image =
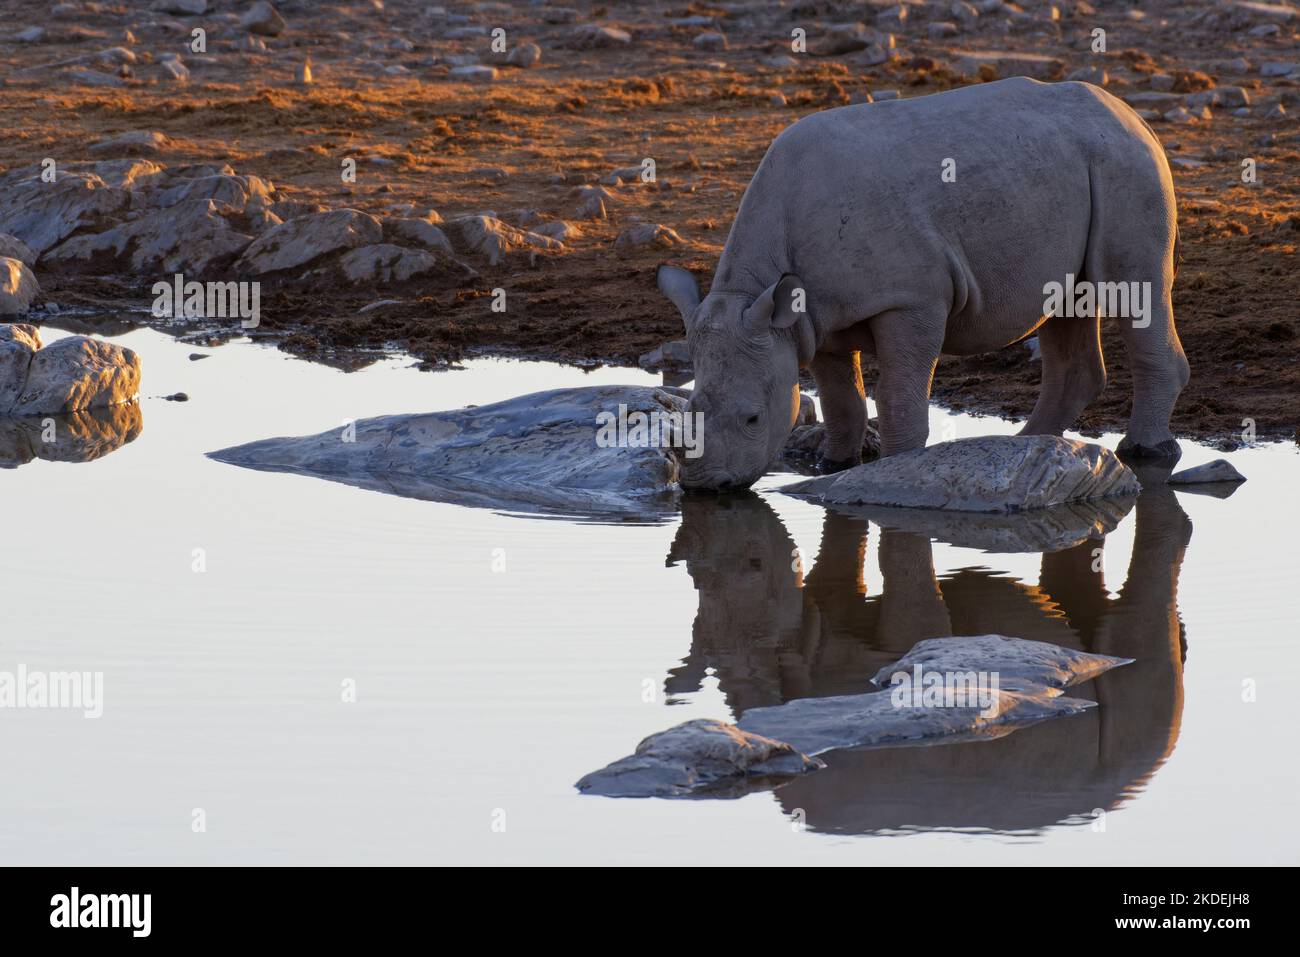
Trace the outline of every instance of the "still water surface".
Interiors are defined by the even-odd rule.
[[[616,525],[533,519],[385,495],[301,476],[248,471],[206,459],[203,453],[267,436],[315,433],[359,417],[476,405],[543,388],[656,380],[633,369],[587,371],[538,363],[474,360],[464,371],[427,374],[395,358],[350,375],[239,341],[190,362],[194,348],[143,328],[115,338],[140,352],[145,369],[141,435],[105,457],[82,463],[36,461],[0,472],[6,507],[0,551],[0,669],[103,671],[104,715],[95,721],[69,711],[0,710],[7,785],[0,793],[0,861],[11,864],[667,863],[998,864],[1300,863],[1293,694],[1300,684],[1294,540],[1300,461],[1294,446],[1264,446],[1231,455],[1250,480],[1229,498],[1149,491],[1103,544],[1099,576],[1093,542],[1052,554],[991,554],[829,513],[772,491],[792,477],[769,475],[755,495],[692,501],[669,523]],[[926,636],[999,632],[1138,659],[1070,693],[1100,707],[987,742],[828,754],[828,769],[779,789],[730,801],[638,801],[579,797],[572,782],[632,750],[640,738],[692,717],[733,718],[743,709],[798,697],[868,691],[867,678]],[[932,436],[1010,432],[1016,425],[933,410]],[[1186,442],[1183,467],[1219,456]],[[342,702],[343,682],[355,681],[356,703]],[[204,810],[206,832],[192,830],[195,808]],[[188,404],[154,398],[183,390]]]

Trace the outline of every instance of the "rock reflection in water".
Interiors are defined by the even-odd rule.
[[[142,413],[137,401],[63,415],[23,417],[0,417],[0,468],[16,468],[37,459],[62,462],[89,462],[109,454],[135,439],[142,430]]]
[[[905,828],[984,828],[1022,832],[1115,807],[1141,787],[1174,748],[1181,713],[1184,646],[1176,602],[1178,573],[1192,526],[1169,487],[1153,480],[1137,500],[1135,540],[1126,582],[1116,597],[1109,596],[1094,553],[1104,542],[1093,539],[1044,555],[1037,587],[978,567],[937,577],[928,535],[894,529],[878,530],[882,587],[870,598],[862,575],[869,523],[862,517],[826,511],[819,553],[803,576],[793,540],[773,510],[756,494],[719,499],[687,497],[668,563],[684,561],[700,597],[690,653],[665,682],[670,696],[695,692],[711,670],[734,714],[802,697],[853,694],[876,690],[868,679],[924,638],[999,633],[1137,661],[1070,690],[1070,695],[1099,702],[1090,712],[977,743],[830,752],[825,770],[793,781],[775,793],[787,813],[801,809],[812,829],[860,833]]]

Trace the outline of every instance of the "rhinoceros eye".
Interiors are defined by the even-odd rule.
[[[746,425],[752,426],[757,425],[760,417],[758,413],[753,413],[755,414],[750,415],[746,421]]]

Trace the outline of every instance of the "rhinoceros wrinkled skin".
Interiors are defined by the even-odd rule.
[[[661,266],[658,285],[683,314],[697,380],[693,408],[701,412],[711,441],[705,454],[682,470],[685,487],[745,487],[757,479],[791,431],[793,394],[799,368],[809,368],[819,387],[828,431],[827,468],[856,464],[867,420],[859,356],[876,355],[880,372],[874,395],[879,412],[883,456],[924,447],[928,433],[928,396],[940,354],[969,355],[1001,348],[1037,331],[1043,359],[1043,390],[1023,434],[1061,434],[1105,385],[1097,309],[1080,319],[1063,310],[1045,321],[1048,283],[1149,283],[1142,318],[1117,318],[1135,372],[1133,411],[1122,449],[1138,457],[1177,457],[1168,419],[1190,372],[1174,326],[1170,294],[1175,271],[1177,230],[1172,178],[1159,140],[1131,108],[1098,87],[1076,82],[1046,84],[1020,77],[925,96],[831,109],[805,116],[774,140],[744,195],[707,296],[702,301],[693,276],[678,267]]]

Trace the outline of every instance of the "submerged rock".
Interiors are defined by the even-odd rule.
[[[1051,436],[986,436],[942,443],[860,465],[840,473],[787,486],[783,491],[829,504],[861,504],[988,513],[1009,513],[1046,508],[1061,504],[1137,494],[1141,488],[1136,476],[1109,450],[1093,444]]]
[[[1226,459],[1218,459],[1207,463],[1182,470],[1173,474],[1168,480],[1170,485],[1188,485],[1227,482],[1238,483],[1247,479]]]
[[[510,510],[597,516],[660,516],[669,512],[677,493],[677,459],[669,448],[610,446],[601,439],[602,412],[616,418],[622,409],[631,424],[639,413],[665,423],[685,412],[686,400],[682,391],[651,387],[603,386],[539,392],[484,406],[451,411],[367,419],[314,436],[265,440],[209,454],[219,461],[261,470],[294,472],[415,498]]]
[[[798,752],[788,744],[747,732],[719,720],[697,719],[650,736],[639,743],[633,754],[579,780],[575,786],[583,793],[612,797],[679,797],[698,796],[719,797],[736,796],[824,766],[821,761]]]
[[[576,786],[581,792],[616,797],[671,797],[728,795],[774,784],[823,766],[814,756],[834,750],[906,746],[998,737],[1047,718],[1076,714],[1095,706],[1095,702],[1061,696],[1062,689],[1090,679],[1120,665],[1131,663],[1131,659],[1085,653],[1046,643],[996,635],[928,639],[917,644],[902,660],[878,673],[876,682],[892,682],[898,674],[897,687],[865,694],[800,698],[775,706],[748,709],[735,725],[706,721],[688,722],[643,740],[634,754],[582,778]],[[926,673],[942,678],[937,698],[924,690]],[[919,676],[921,685],[907,685]]]

